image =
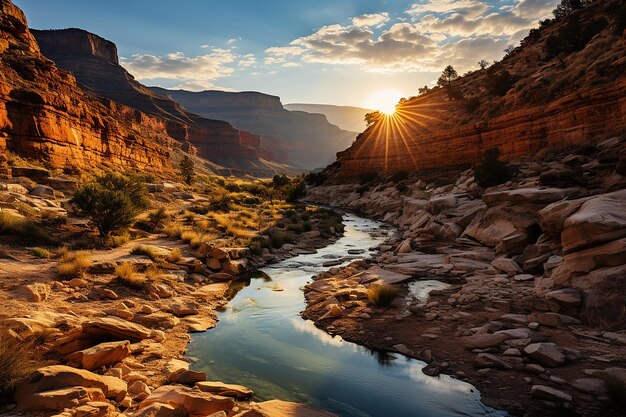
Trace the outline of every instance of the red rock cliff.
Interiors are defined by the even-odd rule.
[[[41,54],[37,43],[28,30],[26,19],[22,11],[8,0],[0,0],[0,136],[4,137],[8,149],[34,158],[46,160],[55,165],[62,166],[68,163],[91,167],[106,163],[117,165],[166,171],[171,169],[170,153],[176,144],[170,136],[164,135],[165,125],[163,121],[144,114],[132,108],[106,100],[102,100],[80,89],[72,75],[59,69]],[[94,44],[94,49],[106,55],[106,47]]]
[[[449,99],[445,89],[437,89],[418,97],[414,97],[399,105],[395,116],[381,119],[362,134],[350,148],[337,154],[343,176],[354,176],[366,172],[383,172],[406,171],[472,164],[480,161],[485,150],[497,147],[505,159],[533,154],[545,148],[562,148],[569,145],[584,143],[626,132],[626,42],[624,34],[615,30],[616,23],[612,20],[616,9],[625,6],[618,1],[596,2],[571,16],[583,26],[606,18],[606,26],[581,49],[563,57],[564,68],[554,56],[547,54],[545,45],[547,37],[561,30],[567,22],[555,22],[525,40],[523,44],[490,71],[476,71],[455,81],[452,86],[462,98]],[[496,95],[490,92],[488,87],[495,74],[507,70],[516,80],[506,94]]]

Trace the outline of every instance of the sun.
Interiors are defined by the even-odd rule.
[[[399,91],[391,89],[382,89],[384,90],[379,90],[373,94],[367,102],[366,107],[377,110],[387,115],[391,115],[395,113],[397,104],[402,95]]]

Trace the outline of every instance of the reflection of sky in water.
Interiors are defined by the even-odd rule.
[[[379,232],[374,236],[368,232],[379,231],[378,223],[347,214],[347,226],[345,236],[332,245],[319,250],[316,254],[302,255],[262,269],[267,276],[263,278],[255,278],[239,292],[220,316],[220,322],[216,328],[204,333],[194,335],[187,355],[199,359],[194,368],[206,371],[210,379],[245,385],[254,390],[259,400],[274,398],[303,402],[334,411],[342,417],[415,417],[486,416],[505,415],[490,410],[483,406],[471,386],[446,376],[431,378],[421,372],[424,363],[395,354],[378,353],[329,335],[297,315],[305,306],[301,289],[313,275],[326,269],[321,264],[331,258],[343,258],[349,249],[365,249],[366,253],[352,258],[361,258],[369,255],[368,248],[376,246],[385,239]],[[284,291],[275,291],[279,287]]]

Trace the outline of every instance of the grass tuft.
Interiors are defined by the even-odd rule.
[[[115,268],[115,273],[116,279],[125,285],[132,288],[140,288],[147,283],[147,278],[139,274],[134,264],[127,262],[123,262]]]
[[[30,220],[4,211],[0,211],[0,234],[16,235],[24,237],[31,238],[41,241],[51,241],[50,237],[38,226]]]
[[[33,249],[33,254],[37,257],[43,259],[49,259],[54,255],[50,251],[44,248],[37,247]]]
[[[626,412],[626,378],[623,377],[615,373],[604,372],[599,376],[604,382],[606,391],[610,401],[610,405],[615,411]]]
[[[166,258],[167,261],[171,263],[175,263],[181,261],[182,257],[182,253],[178,247],[174,247]]]
[[[61,248],[61,254],[57,268],[58,275],[65,280],[82,276],[91,265],[91,258],[88,252],[84,251],[71,251]]]
[[[368,299],[374,304],[378,306],[384,307],[388,307],[395,298],[399,293],[399,289],[394,286],[389,284],[384,283],[382,284],[375,284],[371,285],[368,289]]]
[[[30,342],[21,342],[5,333],[0,333],[0,403],[7,401],[11,398],[16,384],[19,380],[27,376],[38,367],[37,356],[35,352],[35,345]]]
[[[149,257],[152,261],[156,261],[159,259],[159,255],[157,250],[153,247],[148,245],[137,245],[131,250],[131,254],[136,255],[141,255]]]

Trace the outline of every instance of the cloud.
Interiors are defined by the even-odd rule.
[[[265,63],[293,66],[297,63],[319,63],[337,66],[348,65],[358,65],[369,71],[435,71],[449,63],[458,66],[457,70],[464,71],[476,67],[476,62],[481,59],[494,60],[502,57],[506,45],[518,43],[538,21],[553,9],[557,0],[516,0],[511,4],[498,8],[492,4],[479,0],[426,0],[412,5],[405,13],[410,16],[409,20],[398,18],[392,20],[388,13],[355,16],[348,25],[332,24],[320,28],[308,35],[293,40],[286,46],[266,49]]]
[[[239,67],[241,67],[245,68],[253,66],[257,64],[257,62],[256,57],[252,54],[247,54],[240,57],[238,63]]]
[[[121,58],[122,65],[139,80],[149,80],[162,79],[179,82],[186,85],[213,86],[211,82],[219,78],[228,76],[234,72],[234,68],[230,64],[234,63],[237,57],[232,51],[227,49],[213,48],[206,54],[195,56],[188,56],[182,52],[176,52],[163,55],[140,54],[134,55],[130,58]]]
[[[352,25],[356,27],[368,27],[373,26],[380,27],[386,23],[390,20],[389,13],[385,12],[383,13],[365,14],[352,18]]]

